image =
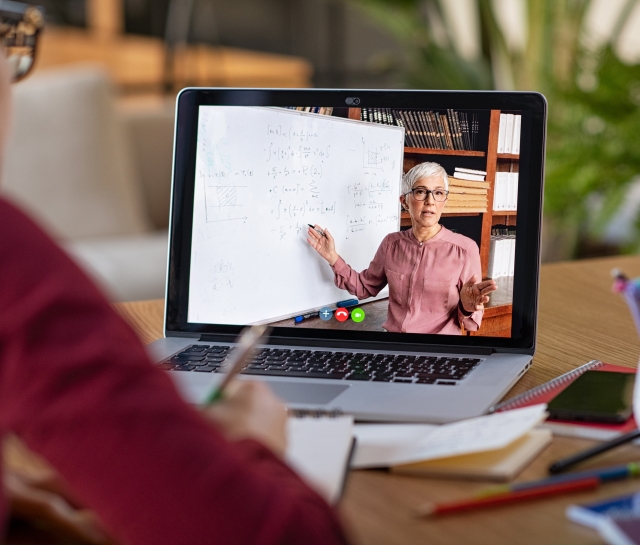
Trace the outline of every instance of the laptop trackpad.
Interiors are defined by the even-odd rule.
[[[267,383],[276,395],[288,403],[321,404],[328,404],[350,386],[348,385],[320,384],[306,384],[299,382],[288,382],[268,381]]]

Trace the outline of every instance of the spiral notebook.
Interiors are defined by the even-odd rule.
[[[331,411],[298,411],[292,411],[287,423],[288,445],[285,457],[287,461],[305,481],[331,503],[336,504],[341,497],[354,448],[353,416]]]
[[[489,412],[498,412],[543,403],[547,403],[553,399],[571,383],[586,371],[593,370],[603,372],[635,373],[637,369],[609,364],[598,360],[592,360],[587,363],[554,379],[498,404],[491,408]],[[632,417],[622,424],[612,424],[590,423],[556,420],[549,419],[539,426],[550,430],[557,435],[599,440],[609,440],[637,428],[636,421]]]

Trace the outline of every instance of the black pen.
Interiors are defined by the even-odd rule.
[[[312,224],[308,224],[308,226],[315,230],[318,233],[322,236],[326,237],[326,235],[322,230],[317,228],[313,225]]]
[[[640,429],[636,429],[628,433],[618,437],[610,441],[602,443],[591,448],[582,451],[576,454],[553,463],[549,468],[549,472],[553,474],[559,473],[581,462],[621,445],[632,441],[640,436]]]

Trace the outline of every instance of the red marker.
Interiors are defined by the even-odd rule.
[[[349,312],[348,310],[343,308],[340,308],[336,310],[334,315],[337,321],[343,322],[347,320],[349,316]]]

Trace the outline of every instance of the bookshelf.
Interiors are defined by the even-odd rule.
[[[447,213],[446,207],[442,218],[474,218],[479,224],[479,245],[483,279],[488,277],[491,234],[492,227],[498,225],[515,226],[517,221],[517,211],[493,210],[496,172],[518,171],[519,155],[508,153],[498,153],[498,140],[501,110],[490,110],[488,124],[484,124],[485,133],[481,136],[487,138],[486,151],[471,151],[405,147],[404,173],[415,165],[428,160],[439,162],[437,158],[442,157],[443,163],[453,158],[472,159],[476,161],[474,168],[486,170],[485,180],[490,183],[487,192],[487,208],[485,213]],[[466,335],[485,335],[507,337],[511,336],[511,316],[512,312],[511,295],[513,287],[511,283],[499,282],[499,291],[509,296],[494,296],[486,307],[481,328],[476,332],[462,331]],[[349,108],[348,118],[361,120],[361,108]],[[401,218],[401,227],[407,227],[411,225],[409,214],[403,211]]]

